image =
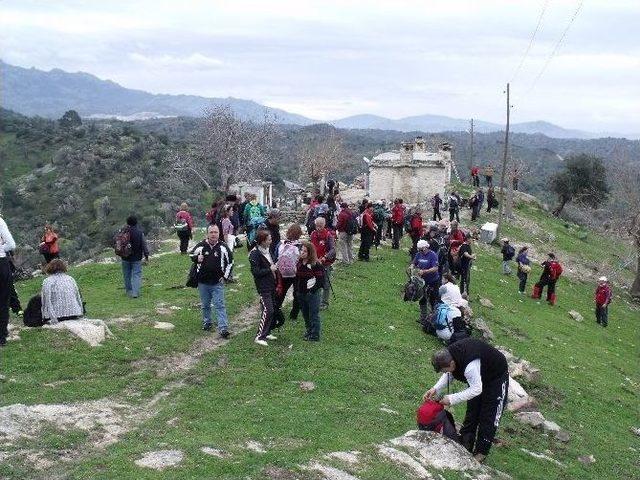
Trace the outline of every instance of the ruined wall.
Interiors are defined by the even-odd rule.
[[[444,166],[400,166],[392,167],[371,165],[369,176],[369,195],[372,200],[383,198],[387,200],[392,200],[399,197],[404,199],[405,203],[425,203],[425,198],[433,196],[437,192],[444,197],[444,192],[447,181],[447,172]]]

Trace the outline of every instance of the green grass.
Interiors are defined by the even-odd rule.
[[[252,344],[254,330],[235,336],[226,346],[205,355],[195,369],[185,376],[186,384],[159,404],[159,413],[111,447],[74,464],[61,464],[53,470],[67,478],[234,478],[264,478],[263,470],[268,464],[296,471],[298,466],[334,450],[360,450],[368,460],[357,469],[362,479],[406,479],[408,473],[378,459],[373,446],[415,427],[415,410],[423,393],[437,379],[427,358],[440,343],[422,333],[416,324],[417,304],[402,303],[400,292],[405,278],[406,252],[380,249],[372,262],[337,269],[334,278],[335,297],[329,310],[322,313],[322,342],[313,345],[302,340],[303,321],[288,322],[268,350]],[[493,449],[487,463],[519,479],[634,478],[640,441],[628,429],[639,426],[638,314],[618,295],[611,307],[609,329],[597,327],[592,314],[592,286],[562,276],[558,286],[559,302],[555,308],[517,295],[517,279],[500,276],[500,258],[495,248],[476,248],[479,254],[471,285],[473,299],[478,294],[491,299],[496,308],[486,309],[474,301],[475,314],[486,319],[496,335],[498,343],[527,359],[543,371],[540,383],[523,386],[537,397],[544,416],[558,423],[572,435],[567,445],[517,422],[506,412],[498,434],[508,446]],[[145,269],[145,288],[139,301],[127,300],[120,288],[119,265],[92,265],[72,271],[83,291],[92,317],[111,318],[131,314],[136,320],[113,329],[116,338],[93,350],[72,337],[43,330],[22,331],[22,340],[2,350],[4,375],[16,381],[0,383],[2,405],[17,403],[47,403],[117,396],[128,387],[142,391],[142,399],[150,397],[171,379],[159,379],[147,370],[137,371],[130,366],[137,360],[151,357],[159,361],[170,352],[183,351],[201,335],[199,312],[188,305],[197,301],[195,291],[166,289],[184,281],[186,259],[176,254],[156,258]],[[180,466],[160,473],[135,467],[133,461],[147,451],[167,448],[184,450],[186,459]],[[234,293],[227,291],[227,304],[232,317],[256,297],[246,264],[246,249],[237,253],[241,284]],[[150,328],[157,302],[184,307],[167,320],[176,324],[176,330],[167,333]],[[78,433],[68,432],[47,442],[45,448],[53,453],[58,445],[78,444]],[[537,452],[550,451],[566,468],[527,456],[520,447]],[[202,446],[221,448],[233,454],[229,459],[218,459],[199,452]],[[265,443],[268,452],[260,455],[241,448],[248,439]],[[35,291],[40,282],[35,280],[19,286],[22,299]],[[577,461],[577,456],[593,454],[597,462],[587,468]],[[309,393],[299,390],[299,381],[314,381],[317,389]],[[582,313],[586,321],[577,323],[566,314],[572,308]],[[18,477],[1,465],[0,473],[10,478],[27,478],[23,471]],[[70,381],[52,389],[42,385],[59,379]],[[464,405],[453,409],[458,421],[464,416]],[[396,416],[379,410],[384,405],[400,413]],[[530,285],[541,272],[534,266]],[[446,478],[460,478],[457,473],[446,472]]]

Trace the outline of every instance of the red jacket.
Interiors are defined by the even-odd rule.
[[[419,214],[414,214],[410,220],[410,227],[411,231],[410,233],[411,237],[421,237],[423,233],[423,223],[422,218]]]
[[[367,228],[372,231],[376,233],[377,227],[373,219],[373,215],[371,206],[363,212],[362,222],[362,226],[363,228]]]
[[[353,214],[348,208],[346,209],[342,209],[338,215],[337,219],[336,230],[336,231],[341,232],[345,232],[346,230],[347,222],[353,215]]]
[[[471,175],[474,176],[478,176],[479,172],[479,168],[477,167],[473,167],[471,170]]]
[[[182,221],[186,222],[189,228],[189,229],[193,229],[193,219],[190,213],[186,211],[182,210],[180,210],[176,215],[176,221]]]
[[[598,307],[601,307],[607,305],[611,302],[612,296],[612,292],[610,286],[607,284],[599,284],[595,291],[595,302]]]
[[[58,238],[57,234],[53,232],[49,233],[45,233],[42,238],[42,242],[46,243],[48,246],[48,252],[51,254],[55,254],[59,253]]]
[[[397,225],[401,225],[404,223],[405,211],[405,206],[402,204],[397,204],[393,205],[391,212],[392,219],[392,223]]]
[[[457,229],[456,231],[452,231],[449,237],[449,242],[450,250],[452,254],[456,254],[464,241],[465,236],[461,229]]]
[[[311,235],[311,242],[314,246],[316,250],[318,260],[325,258],[322,262],[323,266],[332,265],[336,258],[335,243],[332,231],[324,227],[322,231],[314,230]]]

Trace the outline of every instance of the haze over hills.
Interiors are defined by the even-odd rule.
[[[137,120],[147,118],[181,116],[201,116],[205,108],[220,105],[229,105],[242,119],[261,120],[266,113],[275,116],[279,123],[305,126],[317,123],[330,123],[338,128],[394,130],[404,132],[425,132],[466,131],[469,127],[469,120],[429,114],[394,119],[368,114],[356,115],[328,122],[323,122],[283,110],[262,105],[254,101],[234,98],[211,98],[193,95],[154,94],[140,90],[129,89],[109,80],[104,80],[84,72],[71,73],[58,69],[47,71],[10,65],[0,60],[0,99],[2,107],[30,116],[36,115],[56,119],[69,109],[75,109],[81,116],[99,118],[112,117],[124,120]],[[511,130],[516,133],[542,134],[555,138],[596,138],[606,136],[640,138],[640,135],[600,134],[564,128],[544,121],[511,124]],[[503,125],[475,119],[473,128],[481,134],[503,130]]]

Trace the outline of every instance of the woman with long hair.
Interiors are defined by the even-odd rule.
[[[321,299],[320,290],[324,288],[324,268],[318,260],[316,250],[313,244],[309,242],[303,242],[300,251],[300,258],[297,265],[296,282],[296,293],[305,322],[306,330],[304,339],[308,341],[320,341],[320,303]]]
[[[45,264],[50,262],[53,259],[59,257],[58,235],[50,224],[46,224],[44,228],[44,232],[42,238],[41,237],[40,250],[41,254],[44,256]]]
[[[267,340],[277,340],[275,336],[270,334],[274,317],[275,305],[276,275],[278,268],[274,262],[269,250],[272,240],[271,236],[268,230],[261,229],[257,231],[255,239],[256,245],[251,251],[249,255],[249,260],[257,291],[260,297],[261,314],[261,318],[257,334],[255,338],[255,343],[264,346],[268,346]]]

